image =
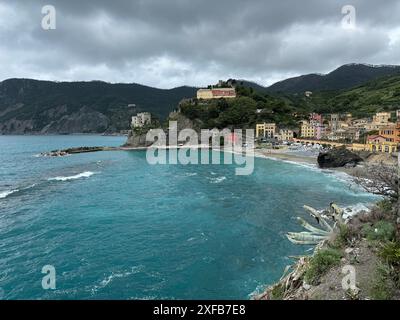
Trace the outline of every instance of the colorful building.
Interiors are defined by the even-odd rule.
[[[278,140],[283,141],[292,141],[294,137],[294,132],[291,130],[285,129],[281,129],[280,128],[279,133],[277,136]]]
[[[300,136],[303,138],[315,138],[316,130],[315,131],[315,126],[307,121],[302,121],[300,129]]]
[[[256,138],[262,137],[265,138],[274,138],[276,133],[276,124],[274,123],[265,123],[261,124],[257,124],[256,127]]]
[[[197,92],[197,99],[206,99],[206,100],[210,99],[231,98],[236,98],[236,92],[234,88],[213,88],[211,89],[199,89]]]
[[[312,122],[316,123],[321,124],[323,123],[323,116],[320,114],[315,113],[311,113],[309,119],[312,124]]]
[[[379,135],[385,137],[387,142],[393,142],[400,143],[400,122],[399,122],[396,124],[390,125],[379,130]]]
[[[374,136],[369,136],[367,139],[368,150],[371,152],[375,152],[392,153],[397,152],[398,148],[398,143],[394,142],[387,141],[385,137],[380,135],[372,135]]]

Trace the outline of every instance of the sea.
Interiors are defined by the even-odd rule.
[[[323,171],[314,166],[257,158],[252,175],[242,176],[235,175],[235,164],[186,165],[176,164],[153,165],[148,163],[145,151],[110,151],[79,154],[63,157],[42,157],[41,153],[57,149],[82,146],[121,146],[127,138],[93,135],[54,136],[0,136],[0,299],[247,299],[281,277],[285,267],[293,263],[291,256],[310,253],[312,248],[293,244],[287,240],[285,233],[302,230],[295,218],[299,216],[313,222],[302,207],[308,205],[320,210],[334,202],[353,213],[371,206],[378,199],[355,186],[347,176],[333,171]]]

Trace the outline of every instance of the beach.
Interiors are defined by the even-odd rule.
[[[258,157],[264,157],[279,160],[295,162],[300,163],[312,164],[317,165],[317,156],[315,155],[308,155],[300,154],[294,151],[285,150],[285,149],[274,150],[270,149],[264,149],[255,149],[255,156]]]

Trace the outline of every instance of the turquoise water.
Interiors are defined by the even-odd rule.
[[[285,266],[291,262],[286,256],[299,254],[305,251],[304,247],[292,245],[284,236],[287,231],[301,230],[294,217],[306,215],[301,207],[305,204],[324,209],[332,200],[345,207],[370,203],[374,198],[352,187],[332,173],[323,173],[316,169],[270,160],[256,159],[254,173],[249,176],[235,176],[234,165],[147,165],[145,152],[106,152],[82,154],[60,158],[37,157],[40,152],[73,146],[122,145],[124,137],[79,136],[13,137],[0,136],[0,299],[247,299],[255,289],[279,279]],[[44,265],[53,265],[56,269],[56,290],[43,290],[41,284],[43,275],[41,271]]]

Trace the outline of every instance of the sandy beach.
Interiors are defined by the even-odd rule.
[[[266,158],[270,158],[279,160],[296,162],[317,165],[317,156],[309,155],[311,156],[301,155],[295,152],[289,151],[282,149],[278,150],[266,149],[255,149],[255,156]]]

